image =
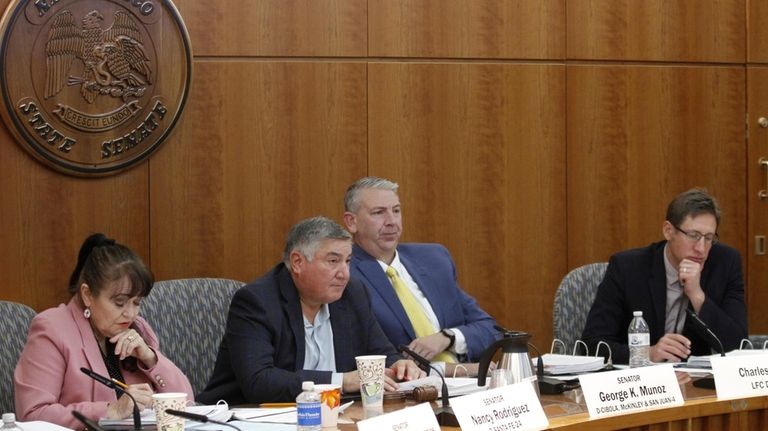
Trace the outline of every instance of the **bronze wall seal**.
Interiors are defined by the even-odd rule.
[[[181,115],[189,90],[191,75],[191,51],[188,32],[176,8],[170,0],[14,0],[7,8],[0,24],[0,92],[2,96],[2,115],[8,127],[27,151],[55,169],[75,175],[106,175],[126,169],[147,157],[166,139]]]

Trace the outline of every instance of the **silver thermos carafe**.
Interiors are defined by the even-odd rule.
[[[528,350],[528,342],[532,336],[524,332],[519,332],[504,330],[502,338],[496,341],[485,349],[481,355],[478,367],[478,385],[483,387],[486,383],[486,379],[491,361],[498,350],[502,349],[502,355],[497,368],[504,370],[509,370],[511,374],[511,383],[516,383],[524,381],[531,381],[534,385],[535,389],[539,389],[536,383],[537,377],[533,370],[530,356]]]

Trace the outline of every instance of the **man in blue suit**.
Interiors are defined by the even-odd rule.
[[[424,374],[411,360],[402,360],[371,314],[371,307],[366,290],[360,283],[349,279],[349,263],[351,256],[351,235],[338,224],[324,217],[315,217],[299,222],[290,230],[286,243],[283,262],[260,278],[238,290],[233,298],[213,375],[205,390],[196,399],[201,403],[214,404],[222,398],[230,404],[293,401],[301,391],[302,381],[340,384],[344,392],[359,392],[360,379],[356,367],[355,356],[377,354],[387,356],[385,388],[389,390],[397,389],[397,380],[421,378]]]
[[[396,346],[406,345],[419,354],[433,361],[444,361],[448,363],[477,361],[483,350],[499,336],[494,319],[481,309],[475,300],[459,287],[454,263],[447,249],[440,244],[398,244],[402,229],[401,207],[398,195],[398,185],[388,180],[374,177],[367,177],[359,180],[348,188],[345,198],[344,221],[354,240],[351,268],[351,276],[362,281],[368,289],[376,317],[390,341]],[[477,366],[469,365],[469,374],[475,374]]]
[[[678,195],[668,206],[666,218],[662,226],[664,240],[645,247],[621,252],[611,257],[604,279],[600,284],[581,337],[593,352],[599,340],[610,344],[613,362],[627,363],[629,359],[627,331],[634,311],[642,311],[650,330],[650,361],[657,362],[685,360],[689,355],[706,355],[712,352],[706,339],[699,334],[686,317],[686,309],[693,310],[720,339],[726,351],[737,349],[741,339],[747,337],[748,332],[741,261],[738,251],[718,242],[718,229],[721,212],[716,200],[701,189],[692,189]]]

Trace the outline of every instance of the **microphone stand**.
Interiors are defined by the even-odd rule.
[[[123,393],[131,399],[133,403],[133,416],[134,430],[141,430],[142,428],[140,414],[136,400],[131,394],[115,384],[113,381],[85,367],[81,367],[80,370],[85,374],[100,383],[110,388]]]
[[[441,406],[437,407],[433,409],[438,422],[441,425],[458,427],[459,423],[448,401],[449,397],[449,393],[446,381],[442,373],[425,358],[404,345],[399,345],[398,350],[402,353],[404,353],[413,358],[422,368],[430,368],[434,370],[441,379],[442,383],[441,393]]]
[[[538,356],[536,364],[537,387],[539,394],[551,395],[564,393],[565,389],[565,383],[556,379],[550,378],[544,376],[544,368],[542,354],[532,343],[527,343],[529,347],[533,348],[536,352]]]
[[[204,415],[198,414],[182,411],[170,409],[166,409],[165,413],[175,416],[180,417],[191,420],[196,422],[207,423],[211,423],[219,425],[226,426],[233,428],[239,431],[241,431],[240,428],[228,423],[211,419]]]
[[[85,429],[91,431],[106,431],[101,426],[86,417],[81,413],[79,411],[73,410],[72,415],[85,426]]]
[[[726,356],[721,340],[716,335],[700,317],[694,311],[689,308],[686,308],[686,312],[691,322],[695,331],[700,335],[704,337],[711,348],[715,349],[722,357]],[[696,387],[708,389],[716,390],[714,377],[706,377],[695,380],[692,384]]]

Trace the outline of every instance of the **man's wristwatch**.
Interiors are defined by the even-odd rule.
[[[451,349],[454,346],[456,337],[455,336],[452,331],[451,331],[447,329],[441,329],[441,333],[451,341],[446,349],[447,350]]]

